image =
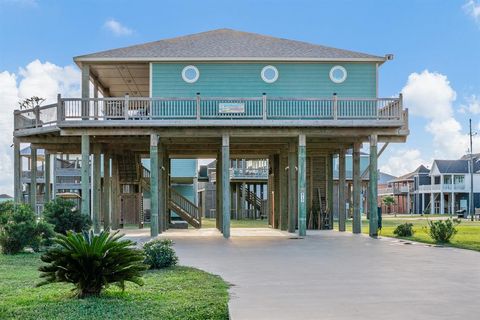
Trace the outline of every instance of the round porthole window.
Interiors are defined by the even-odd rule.
[[[347,77],[347,72],[345,68],[337,65],[331,68],[330,73],[329,75],[332,82],[337,83],[341,83],[345,81]]]
[[[279,74],[278,75],[278,71],[274,66],[268,65],[263,68],[261,72],[261,79],[267,83],[271,83],[275,82],[278,78]]]
[[[188,83],[192,83],[196,82],[199,78],[199,72],[198,68],[192,65],[191,65],[184,67],[182,71],[182,77],[184,81]]]

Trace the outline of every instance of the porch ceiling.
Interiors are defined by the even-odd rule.
[[[98,80],[99,83],[104,95],[115,97],[123,96],[128,93],[131,97],[149,97],[149,63],[128,63],[126,64],[94,64],[90,65],[91,74],[94,80]]]

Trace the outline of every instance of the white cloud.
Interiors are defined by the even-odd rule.
[[[480,97],[479,97],[476,95],[471,95],[470,97],[466,98],[467,104],[468,105],[463,105],[460,109],[461,112],[464,113],[468,112],[474,115],[480,114]]]
[[[386,163],[380,167],[380,171],[396,176],[400,176],[411,172],[422,164],[427,165],[432,161],[428,160],[428,161],[422,158],[420,150],[416,149],[408,149],[406,150],[396,150],[393,155],[389,157]]]
[[[127,36],[132,34],[133,30],[121,24],[121,23],[114,19],[109,19],[104,23],[104,27],[111,32],[116,36]]]
[[[420,73],[413,73],[409,76],[406,84],[402,90],[405,106],[409,108],[411,117],[418,117],[427,120],[425,128],[426,133],[430,135],[432,139],[432,145],[427,145],[421,147],[431,152],[434,159],[457,159],[467,152],[469,144],[469,137],[459,121],[454,116],[454,103],[456,99],[456,93],[445,75],[435,72],[430,72],[426,70]],[[418,149],[396,151],[392,156],[386,160],[385,164],[381,169],[395,175],[399,175],[416,168],[419,164],[430,165],[432,160],[424,161],[426,160]],[[476,96],[472,96],[473,98],[469,100],[469,107],[463,107],[462,110],[475,111],[478,103]],[[474,151],[480,150],[480,137],[474,136]],[[410,123],[414,123],[411,119]]]
[[[8,72],[4,71],[0,73],[0,127],[2,131],[0,135],[0,193],[5,193],[12,194],[13,190],[13,149],[11,148],[13,127],[13,111],[18,108],[18,102],[34,95],[48,99],[45,104],[56,102],[57,92],[67,97],[78,97],[80,94],[80,72],[72,66],[61,67],[48,62],[43,63],[36,59],[24,67],[20,68],[18,74]]]
[[[463,6],[464,11],[470,16],[478,23],[480,23],[480,2],[473,0],[468,0]]]

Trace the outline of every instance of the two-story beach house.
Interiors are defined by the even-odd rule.
[[[415,172],[414,179],[414,184],[415,188],[414,207],[416,213],[422,213],[443,214],[447,213],[454,214],[458,211],[462,211],[469,212],[470,204],[471,200],[474,209],[480,208],[480,155],[476,154],[473,158],[473,171],[470,165],[469,155],[464,156],[460,159],[456,160],[434,160],[430,170],[422,166]],[[471,183],[471,178],[473,174],[473,199],[469,200],[472,188]]]
[[[103,219],[104,227],[119,228],[120,194],[148,189],[151,233],[153,237],[167,228],[171,210],[177,213],[186,221],[195,226],[201,226],[199,211],[194,200],[181,193],[171,180],[177,159],[216,158],[217,228],[229,238],[231,202],[230,169],[231,159],[269,159],[268,219],[272,227],[305,235],[308,221],[312,221],[311,227],[322,227],[313,214],[318,206],[314,199],[325,198],[326,210],[332,217],[333,203],[338,201],[339,230],[345,230],[345,188],[339,188],[338,197],[333,197],[333,158],[339,156],[339,184],[345,186],[345,151],[353,149],[352,197],[353,201],[353,232],[361,232],[360,214],[361,186],[360,151],[363,143],[370,143],[368,207],[377,208],[377,142],[404,142],[408,134],[408,115],[400,97],[379,98],[378,93],[380,67],[393,55],[379,56],[227,29],[222,29],[79,56],[73,59],[81,71],[81,97],[59,97],[55,103],[27,110],[15,110],[14,152],[15,156],[15,200],[20,201],[21,190],[20,143],[30,143],[33,156],[39,149],[45,150],[45,156],[61,153],[81,155],[81,211],[92,216],[97,232]],[[372,215],[370,229],[371,236],[377,235],[376,215]],[[142,160],[149,159],[149,170],[143,170]]]

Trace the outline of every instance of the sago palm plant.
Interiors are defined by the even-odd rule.
[[[76,286],[74,290],[79,298],[99,295],[104,288],[111,284],[115,284],[124,290],[126,281],[132,282],[138,285],[143,285],[142,274],[148,267],[143,262],[145,258],[141,250],[132,248],[133,242],[129,240],[119,240],[124,235],[118,235],[118,231],[114,233],[104,231],[99,234],[67,232],[67,235],[59,235],[53,240],[57,245],[48,250],[40,259],[47,264],[38,269],[43,273],[39,276],[44,279],[38,286],[58,282],[70,283]]]

